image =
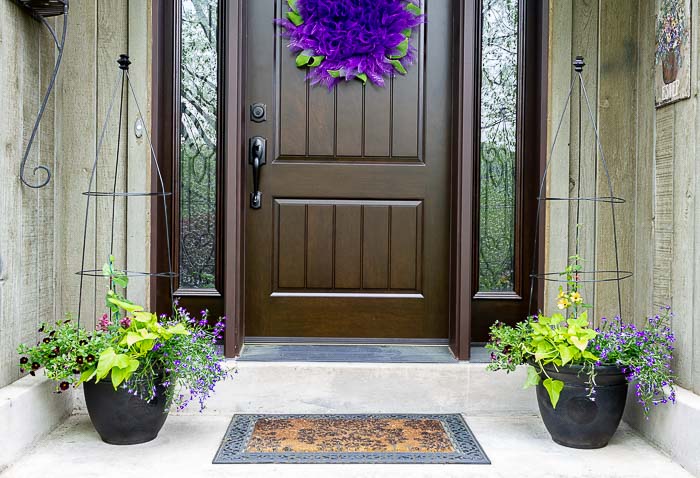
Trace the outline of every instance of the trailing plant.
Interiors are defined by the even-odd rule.
[[[199,318],[194,318],[184,309],[176,305],[172,316],[163,315],[159,317],[128,300],[119,289],[127,288],[128,280],[125,274],[115,269],[112,257],[102,270],[110,284],[105,303],[108,310],[98,321],[94,333],[76,325],[70,318],[55,326],[45,324],[38,330],[46,335],[36,346],[19,345],[20,367],[33,375],[41,367],[45,367],[47,377],[57,382],[57,391],[63,391],[87,381],[110,380],[116,391],[119,386],[149,402],[157,395],[159,386],[165,390],[167,401],[182,409],[196,398],[201,408],[218,381],[228,378],[229,372],[221,367],[216,345],[223,333],[224,319],[219,319],[213,327],[209,326],[208,311],[202,311]]]
[[[57,382],[57,392],[68,390],[70,386],[79,383],[82,372],[89,367],[94,367],[95,363],[103,350],[109,346],[111,335],[99,329],[91,333],[82,328],[77,328],[69,314],[64,321],[54,324],[42,323],[38,331],[44,335],[34,347],[22,344],[17,348],[20,355],[20,373],[29,372],[33,377],[42,366],[48,379]]]
[[[610,365],[620,367],[628,382],[634,383],[638,402],[644,407],[645,415],[649,412],[650,406],[675,401],[674,379],[670,364],[672,356],[674,337],[670,327],[671,312],[668,307],[662,309],[661,314],[654,316],[641,328],[623,321],[618,317],[610,321],[603,318],[601,327],[593,328],[590,324],[585,304],[578,288],[581,257],[573,256],[570,264],[563,273],[566,277],[566,287],[560,287],[557,306],[562,312],[546,316],[540,313],[512,326],[497,322],[490,328],[490,339],[486,346],[491,352],[488,370],[515,371],[518,365],[527,365],[527,376],[524,388],[542,383],[548,393],[552,407],[556,408],[564,383],[549,376],[547,369],[552,366],[555,370],[567,366],[580,366],[580,373],[587,375],[589,399],[595,402],[595,380],[597,367]]]
[[[673,314],[669,306],[661,308],[658,314],[648,318],[642,326],[623,322],[618,316],[611,320],[601,319],[602,325],[597,330],[598,334],[591,344],[591,348],[599,355],[600,359],[596,364],[615,364],[620,366],[628,381],[635,384],[635,394],[637,401],[644,409],[646,416],[652,407],[675,401],[675,377],[671,368],[671,362],[675,339],[670,324]]]

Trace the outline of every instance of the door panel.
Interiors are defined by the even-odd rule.
[[[448,322],[449,198],[451,77],[451,30],[442,26],[451,24],[451,1],[427,1],[425,7],[430,23],[416,37],[417,61],[405,76],[397,76],[384,89],[354,81],[340,84],[333,90],[309,86],[272,22],[286,12],[286,1],[247,1],[247,51],[246,104],[263,103],[267,105],[267,122],[246,122],[246,135],[268,138],[267,164],[261,168],[262,208],[246,210],[245,236],[246,336],[369,338],[447,338]],[[248,194],[252,189],[252,174],[248,168]]]
[[[420,293],[420,277],[423,251],[421,245],[423,224],[422,201],[335,200],[274,199],[274,233],[273,237],[275,256],[273,264],[274,283],[273,292],[370,292],[387,291]]]

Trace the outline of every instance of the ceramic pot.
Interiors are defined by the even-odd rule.
[[[104,442],[117,445],[126,445],[144,443],[156,438],[166,419],[168,414],[164,387],[158,385],[156,389],[157,396],[149,402],[130,394],[123,388],[114,389],[110,380],[98,382],[91,381],[83,384],[86,406],[93,425]]]
[[[555,410],[553,408],[547,391],[541,382],[537,387],[537,399],[541,415],[546,428],[555,442],[567,447],[589,449],[605,447],[618,428],[625,407],[628,384],[620,368],[616,366],[601,366],[596,368],[595,401],[591,400],[588,395],[588,374],[582,371],[582,366],[559,367],[558,371],[552,366],[546,366],[545,370],[552,379],[560,380],[565,383]]]

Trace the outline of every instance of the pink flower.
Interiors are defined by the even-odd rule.
[[[131,323],[131,319],[128,317],[124,317],[124,318],[120,320],[120,325],[125,329],[130,327]]]
[[[96,326],[96,329],[102,331],[107,331],[109,327],[112,323],[108,315],[109,314],[104,313],[98,322]]]

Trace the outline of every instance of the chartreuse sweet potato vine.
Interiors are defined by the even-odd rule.
[[[88,368],[82,372],[79,383],[93,379],[98,382],[109,375],[115,389],[132,375],[140,366],[140,358],[144,357],[154,348],[157,343],[164,343],[168,341],[175,335],[187,335],[191,334],[182,322],[169,326],[164,326],[159,323],[156,314],[144,311],[142,307],[134,304],[110,290],[107,297],[108,305],[116,317],[121,316],[123,310],[123,318],[119,321],[121,326],[113,339],[113,344],[106,348],[99,356],[96,366]]]
[[[491,340],[487,346],[491,351],[492,362],[488,367],[489,371],[504,369],[513,372],[518,364],[528,363],[528,371],[525,388],[539,384],[542,376],[542,384],[548,392],[553,407],[555,409],[564,383],[548,376],[545,367],[550,364],[559,367],[570,365],[590,365],[591,371],[594,363],[598,361],[598,357],[586,349],[589,343],[598,333],[589,327],[587,313],[583,312],[578,316],[573,316],[567,319],[560,313],[556,313],[549,317],[541,314],[513,327],[497,322],[491,329]]]
[[[589,308],[581,296],[578,285],[582,259],[578,256],[572,256],[564,274],[567,286],[559,288],[557,307],[569,316],[557,312],[548,317],[541,313],[522,322],[514,328],[498,322],[491,327],[491,339],[486,347],[492,351],[491,355],[492,363],[488,366],[488,370],[501,370],[514,371],[516,366],[523,363],[528,363],[528,371],[525,388],[539,384],[540,380],[547,391],[553,408],[556,408],[564,383],[549,376],[545,367],[553,364],[555,368],[570,365],[583,365],[590,378],[589,383],[591,392],[594,381],[594,364],[600,360],[595,354],[588,350],[589,342],[599,334],[589,326],[588,314],[584,309]]]

